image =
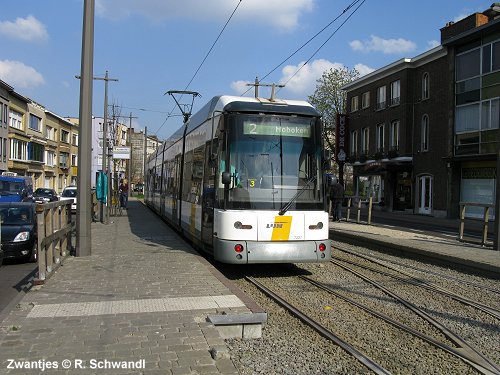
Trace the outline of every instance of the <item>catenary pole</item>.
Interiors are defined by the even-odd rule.
[[[77,182],[77,195],[76,228],[77,232],[76,245],[76,256],[91,256],[91,194],[90,190],[91,178],[91,138],[92,116],[92,94],[93,72],[94,26],[95,0],[84,0],[82,47],[79,116],[79,126],[80,144],[78,148],[78,154],[79,166]]]

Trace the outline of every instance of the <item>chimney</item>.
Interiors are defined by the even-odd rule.
[[[488,15],[481,13],[474,13],[465,18],[460,20],[456,22],[448,22],[445,27],[440,29],[441,33],[441,45],[447,40],[461,34],[465,32],[476,28],[488,23],[489,19]],[[492,10],[494,8],[490,8],[487,12]],[[497,2],[491,6],[493,7]]]

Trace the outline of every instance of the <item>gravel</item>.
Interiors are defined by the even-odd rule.
[[[252,274],[256,279],[276,292],[361,351],[365,353],[394,374],[477,374],[476,370],[457,358],[420,340],[305,282],[297,277],[300,273],[333,287],[342,294],[382,312],[424,333],[452,346],[445,336],[387,295],[348,272],[332,264],[302,264],[286,269],[275,266],[262,266],[246,269],[245,274]],[[242,290],[253,298],[268,314],[268,321],[263,330],[263,339],[245,340],[234,339],[227,342],[232,360],[241,374],[362,374],[371,372],[351,356],[288,313],[243,279],[243,275],[231,275],[233,279]],[[363,271],[403,297],[423,308],[437,320],[466,339],[470,344],[496,363],[500,363],[500,355],[497,348],[500,340],[500,321],[473,308],[421,288],[403,285],[398,281],[367,271]],[[375,252],[364,248],[341,244],[346,248],[392,262],[397,262],[401,268],[421,278],[493,307],[500,306],[499,295],[494,293],[483,293],[476,287],[467,285],[459,280],[470,281],[498,289],[498,282],[428,264]],[[337,251],[335,257],[359,261],[357,257]],[[446,280],[425,270],[457,278],[453,280]],[[419,270],[412,270],[405,266],[419,267]]]

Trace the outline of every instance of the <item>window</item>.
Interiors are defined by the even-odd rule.
[[[55,135],[55,129],[53,127],[47,126],[45,128],[45,136],[48,140],[52,140],[54,141],[56,140]]]
[[[19,160],[24,161],[28,161],[28,144],[27,142],[16,139],[11,139],[10,156],[11,159]]]
[[[370,92],[366,92],[362,94],[362,108],[364,109],[369,107],[370,105]]]
[[[395,151],[399,150],[399,130],[400,124],[399,120],[396,120],[391,122],[391,130],[390,128],[391,133],[390,144],[391,150],[395,150]]]
[[[351,112],[354,112],[358,110],[359,109],[358,104],[359,106],[358,100],[358,96],[353,96],[351,99]]]
[[[78,134],[76,133],[72,133],[72,145],[77,146],[78,146]]]
[[[77,163],[77,156],[76,154],[72,154],[71,157],[71,166],[77,167],[75,166],[79,165]]]
[[[455,131],[456,133],[472,131],[476,131],[479,130],[479,104],[470,104],[472,105],[461,106],[456,108]]]
[[[5,137],[3,140],[3,161],[6,162],[7,150],[7,140]]]
[[[385,144],[384,135],[385,126],[384,124],[380,124],[378,125],[377,126],[377,152],[384,152],[384,148]]]
[[[456,81],[460,81],[480,75],[480,48],[473,50],[464,53],[456,56]]]
[[[44,146],[40,144],[34,142],[30,142],[28,145],[28,159],[32,161],[43,162],[44,162]]]
[[[38,117],[32,114],[30,114],[29,127],[31,129],[37,131],[41,131],[41,122],[42,122],[41,118]]]
[[[500,111],[499,107],[500,101],[498,97],[496,99],[484,101],[482,102],[481,125],[481,130],[495,129],[499,129],[499,123]]]
[[[46,165],[50,167],[52,167],[56,166],[56,153],[53,151],[46,151]]]
[[[386,106],[386,86],[382,86],[377,88],[377,104],[376,109],[379,110],[384,109]]]
[[[7,104],[4,104],[3,107],[3,119],[4,127],[8,127],[7,126],[9,120],[8,118],[9,116],[9,112]]]
[[[422,100],[429,99],[429,75],[428,73],[424,73],[422,77]]]
[[[59,167],[62,168],[68,168],[69,166],[69,153],[64,152],[60,152],[59,159]]]
[[[422,119],[421,130],[421,151],[428,151],[429,149],[429,120],[428,115],[423,115]]]
[[[500,41],[488,44],[482,47],[482,75],[490,72],[495,71],[500,69]]]
[[[350,147],[352,156],[353,155],[357,155],[358,153],[358,132],[359,131],[355,130],[351,132]]]
[[[364,154],[368,154],[369,146],[369,129],[370,128],[366,127],[362,129],[361,148],[361,152]]]
[[[17,129],[22,130],[23,130],[23,115],[20,113],[11,109],[9,113],[10,121],[10,126]]]
[[[398,105],[400,104],[400,80],[398,80],[391,83],[391,106]]]
[[[68,143],[69,143],[69,132],[65,130],[61,130],[61,142]]]

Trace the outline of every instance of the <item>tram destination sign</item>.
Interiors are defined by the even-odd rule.
[[[273,122],[257,123],[250,121],[244,121],[243,126],[243,133],[246,135],[264,135],[279,136],[277,135],[292,137],[311,138],[311,124],[285,124],[277,122]]]

